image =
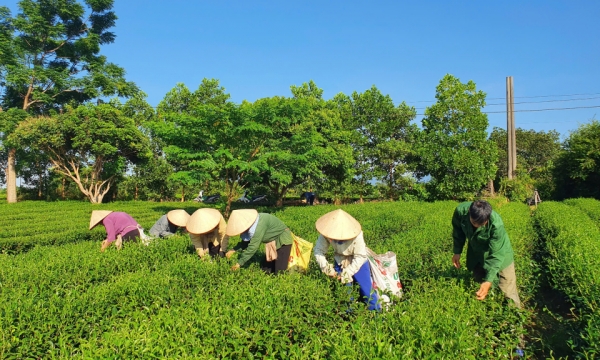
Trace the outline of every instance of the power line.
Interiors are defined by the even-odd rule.
[[[570,99],[554,100],[534,101],[530,101],[516,102],[513,104],[529,104],[546,103],[559,102],[580,101],[598,99],[600,99],[600,97],[592,97],[588,98]],[[490,106],[499,106],[501,105],[505,107],[506,103],[496,103],[494,104],[486,104],[485,107]],[[427,108],[427,107],[423,108],[414,108],[417,110],[423,110]]]
[[[578,107],[558,108],[534,109],[530,109],[514,110],[514,112],[536,112],[551,111],[570,110],[581,109],[600,108],[600,104],[596,106],[582,106]],[[481,112],[485,114],[506,113],[505,109],[504,111],[483,111]],[[415,116],[425,116],[425,114],[418,114]]]
[[[523,96],[513,97],[516,99],[523,99],[540,98],[559,97],[582,96],[600,95],[600,93],[582,93],[578,94],[574,94],[552,95],[547,95],[527,96]],[[418,101],[404,101],[408,104],[413,103],[433,103],[436,101],[434,100],[420,100]],[[485,100],[504,100],[507,98],[503,97],[498,97],[494,98],[488,98]]]

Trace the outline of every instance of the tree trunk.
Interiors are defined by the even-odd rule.
[[[135,188],[135,192],[134,199],[136,202],[138,199],[138,185],[136,184]]]
[[[181,202],[184,202],[185,196],[185,186],[182,186],[182,189]]]
[[[63,201],[65,198],[65,187],[66,179],[63,175],[62,180],[62,184],[61,197]]]
[[[7,203],[17,203],[16,173],[15,165],[16,157],[16,149],[9,149],[8,154],[8,160],[6,172],[7,188]]]
[[[42,197],[42,185],[43,179],[40,175],[40,177],[38,181],[38,199],[41,199]]]
[[[278,194],[278,196],[276,204],[277,207],[282,207],[283,205],[283,198],[284,198],[287,191],[287,187],[284,186],[280,194]]]
[[[490,179],[488,185],[488,191],[489,189],[490,196],[495,196],[495,193],[493,179]]]

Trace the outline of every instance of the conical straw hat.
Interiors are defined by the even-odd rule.
[[[253,209],[241,209],[239,210],[234,210],[229,218],[227,226],[226,233],[229,236],[235,236],[240,234],[249,229],[256,220],[258,216],[257,210]]]
[[[212,208],[202,208],[197,210],[190,216],[186,226],[187,231],[192,234],[201,235],[209,232],[216,228],[219,224],[222,217],[221,213],[217,210]]]
[[[316,222],[316,228],[318,232],[329,239],[338,240],[349,240],[355,238],[361,231],[361,226],[359,222],[348,213],[340,209],[328,213],[319,218]]]
[[[185,227],[187,223],[190,216],[185,210],[181,209],[176,209],[178,210],[172,210],[167,213],[167,218],[169,222],[179,227]]]
[[[96,226],[99,223],[107,216],[114,211],[104,210],[93,210],[91,215],[89,229],[90,230]]]

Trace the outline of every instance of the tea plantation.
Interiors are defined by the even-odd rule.
[[[452,267],[451,215],[457,203],[388,202],[341,206],[362,224],[367,245],[378,253],[393,250],[397,255],[400,276],[405,288],[404,298],[382,313],[368,312],[362,303],[350,302],[347,288],[321,274],[313,259],[308,274],[264,275],[258,267],[264,254],[257,254],[250,266],[237,272],[229,271],[234,260],[199,261],[186,234],[154,242],[149,247],[129,243],[120,251],[98,252],[104,228],[87,231],[90,211],[99,208],[128,212],[147,229],[167,210],[183,207],[181,203],[120,202],[95,206],[82,202],[0,204],[0,359],[69,358],[328,359],[410,359],[435,358],[460,359],[511,359],[519,357],[521,349],[525,358],[594,358],[600,355],[600,201],[579,199],[562,203],[546,202],[533,209],[523,204],[494,202],[494,208],[502,217],[513,244],[519,289],[525,307],[522,311],[506,305],[500,290],[493,290],[485,301],[476,300],[474,294],[478,288],[467,270]],[[264,208],[258,210],[273,212],[299,236],[313,242],[318,238],[314,225],[317,218],[336,207],[327,205],[310,207]],[[554,313],[546,298],[549,293],[558,294],[567,301],[568,314]],[[563,331],[559,339],[551,333],[557,323]],[[191,213],[200,205],[184,203],[184,208]]]

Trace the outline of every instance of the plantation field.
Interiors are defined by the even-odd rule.
[[[518,310],[505,305],[500,290],[493,290],[483,303],[473,296],[478,287],[466,269],[452,268],[451,215],[457,203],[388,202],[341,206],[361,222],[367,246],[379,253],[391,250],[397,253],[399,274],[405,288],[404,299],[380,314],[367,311],[361,303],[350,303],[347,288],[321,274],[313,258],[308,274],[264,275],[258,265],[265,255],[258,253],[248,267],[231,273],[232,260],[202,261],[197,258],[187,236],[180,235],[145,246],[128,243],[122,251],[98,252],[104,228],[87,231],[90,211],[98,208],[129,212],[146,230],[166,211],[183,206],[179,203],[118,202],[96,206],[79,202],[46,203],[29,201],[0,207],[0,358],[191,358],[344,359],[349,358],[396,359],[400,358],[509,359],[517,357],[515,349],[525,344],[525,357],[533,358],[560,356],[595,358],[599,345],[598,282],[600,278],[600,233],[597,200],[575,200],[563,203],[543,202],[534,213],[526,204],[494,202],[494,208],[501,215],[513,244],[519,290],[526,309]],[[555,344],[542,337],[537,318],[544,305],[539,289],[552,287],[563,292],[572,302],[576,318],[570,321],[562,352],[551,352]],[[337,207],[327,205],[310,207],[266,208],[258,210],[273,212],[297,235],[315,243],[317,235],[314,225],[317,218]],[[184,203],[183,207],[190,213],[203,204]]]

